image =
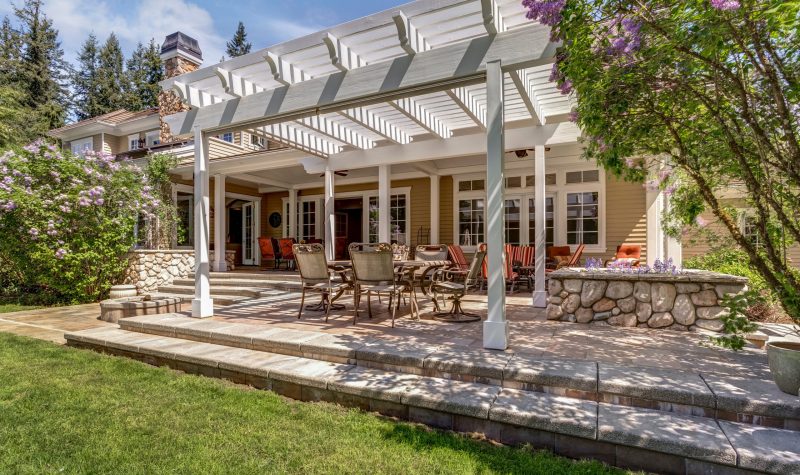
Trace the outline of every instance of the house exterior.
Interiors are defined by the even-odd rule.
[[[187,233],[176,239],[176,247],[195,249],[198,268],[195,316],[213,314],[208,289],[208,270],[226,271],[224,253],[209,263],[208,249],[236,250],[235,265],[259,265],[258,236],[324,240],[330,258],[343,257],[333,242],[398,242],[403,244],[458,243],[468,252],[482,242],[488,242],[490,315],[485,330],[488,347],[503,347],[504,317],[491,301],[504,302],[499,282],[501,242],[537,247],[535,306],[544,306],[544,250],[551,245],[585,246],[584,257],[611,258],[619,244],[639,244],[647,262],[703,252],[702,243],[695,249],[666,236],[661,228],[661,215],[669,205],[667,195],[618,179],[582,158],[581,131],[568,119],[575,98],[561,93],[549,79],[556,45],[550,42],[548,27],[527,20],[517,0],[421,0],[206,67],[198,43],[181,32],[168,36],[162,48],[168,78],[163,82],[159,110],[115,112],[54,130],[51,135],[62,140],[65,148],[78,152],[88,148],[145,159],[147,154],[168,149],[182,159],[174,173],[175,197]]]

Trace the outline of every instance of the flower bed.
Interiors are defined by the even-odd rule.
[[[720,318],[727,313],[721,301],[724,296],[742,294],[747,288],[747,278],[698,270],[671,270],[667,272],[640,271],[634,268],[623,270],[591,267],[586,269],[578,268],[561,269],[552,273],[549,280],[547,315],[548,320],[557,320],[576,323],[609,325],[631,327],[667,328],[674,330],[692,331],[700,329],[718,332],[724,328]]]

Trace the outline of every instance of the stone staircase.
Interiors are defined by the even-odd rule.
[[[506,444],[528,443],[572,458],[594,458],[616,466],[660,473],[800,473],[800,399],[779,392],[773,385],[756,385],[744,378],[612,365],[582,360],[566,361],[509,353],[389,341],[381,339],[208,320],[199,320],[175,314],[122,319],[118,328],[90,330],[64,335],[69,344],[127,356],[151,363],[268,389],[296,399],[330,401],[462,432],[478,432]]]
[[[296,273],[280,273],[210,272],[211,295],[215,305],[230,305],[252,299],[276,295],[276,291],[283,292],[298,290],[300,286],[300,276]],[[152,296],[159,296],[178,297],[185,301],[191,301],[194,294],[194,272],[183,278],[174,279],[173,284],[161,286]]]

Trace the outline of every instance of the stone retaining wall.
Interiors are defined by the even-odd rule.
[[[169,285],[177,278],[186,278],[194,271],[195,263],[194,250],[174,249],[176,250],[135,250],[129,253],[129,264],[125,274],[124,284],[135,285],[139,294],[156,291],[160,286]],[[227,268],[234,271],[235,250],[227,250],[226,255]],[[213,261],[214,251],[210,252],[210,261]]]
[[[639,274],[608,270],[589,270],[572,268],[557,271],[551,274],[549,284],[547,314],[548,320],[557,320],[577,323],[635,327],[664,328],[683,331],[700,329],[718,332],[722,330],[723,324],[720,318],[728,311],[720,305],[723,296],[739,294],[747,289],[747,278],[704,271],[687,270],[678,275],[666,274]]]

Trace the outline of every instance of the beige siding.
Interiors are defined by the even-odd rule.
[[[286,214],[282,207],[282,199],[289,196],[288,190],[284,192],[279,192],[267,193],[262,195],[261,214],[261,231],[260,235],[263,236],[278,238],[282,237],[283,228],[286,218]],[[282,221],[281,225],[275,228],[270,226],[268,218],[273,212],[277,212],[281,214]]]
[[[617,246],[623,244],[642,245],[642,259],[646,259],[646,243],[647,239],[646,218],[646,192],[641,183],[631,183],[617,178],[607,172],[606,187],[606,253],[601,256],[604,260],[613,257]]]
[[[105,134],[105,145],[104,150],[109,153],[116,155],[121,154],[127,151],[127,147],[126,138],[122,137]]]
[[[222,140],[215,137],[209,137],[209,158],[212,159],[236,155],[243,153],[245,150],[239,146]]]
[[[92,149],[95,151],[102,151],[104,147],[103,146],[102,136],[101,134],[97,134],[92,136],[93,141],[92,139],[93,144],[92,145]]]

